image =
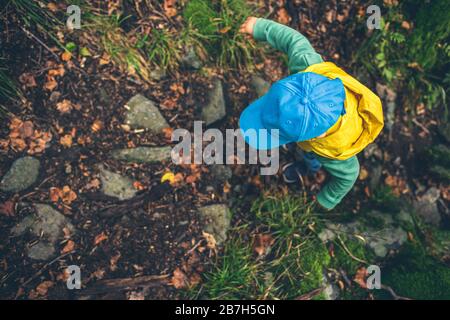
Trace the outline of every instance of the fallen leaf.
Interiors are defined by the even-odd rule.
[[[99,64],[101,65],[105,65],[110,63],[110,56],[107,54],[105,52],[99,60]]]
[[[56,78],[51,77],[47,77],[47,80],[44,86],[45,89],[49,91],[53,91],[58,85],[58,84],[55,79]]]
[[[171,141],[172,139],[173,128],[167,127],[162,129],[162,133],[164,134],[164,138],[168,141]]]
[[[171,285],[172,285],[177,289],[179,289],[187,287],[189,283],[186,275],[181,269],[177,267],[174,271],[173,274],[173,276],[171,280]]]
[[[176,15],[177,15],[177,11],[175,7],[176,1],[174,0],[164,0],[164,4],[163,5],[165,13],[168,17],[172,17]]]
[[[367,170],[368,169],[366,169],[363,167],[361,167],[359,176],[359,180],[363,180],[367,179],[367,178],[369,174]]]
[[[51,2],[47,4],[47,7],[50,11],[55,12],[57,11],[57,5],[54,3]]]
[[[49,196],[51,201],[56,203],[62,196],[62,190],[56,187],[51,187],[49,191]]]
[[[367,271],[365,267],[362,267],[358,269],[353,280],[362,288],[365,289],[367,289],[367,285],[366,281]]]
[[[61,58],[63,61],[69,61],[71,59],[72,55],[70,51],[64,51],[66,52],[62,53]]]
[[[0,213],[1,213],[7,216],[14,216],[15,210],[15,203],[11,200],[9,200],[1,204],[0,205]]]
[[[216,241],[213,235],[204,231],[202,231],[202,234],[205,239],[207,242],[207,247],[210,249],[215,250],[216,248]]]
[[[36,87],[37,85],[36,81],[35,80],[34,75],[31,73],[24,73],[19,77],[19,81],[27,87]]]
[[[175,175],[174,173],[169,171],[170,172],[167,172],[163,175],[161,179],[161,183],[163,183],[168,180],[171,185],[174,184],[175,180]]]
[[[284,8],[282,8],[278,10],[277,15],[277,21],[282,24],[289,24],[289,23],[291,20],[291,18],[288,13],[286,9]]]
[[[69,253],[69,252],[73,251],[75,246],[75,242],[71,240],[69,240],[64,247],[61,252],[61,254]]]
[[[37,291],[38,295],[43,296],[47,295],[48,291],[48,289],[52,287],[55,284],[51,281],[45,281],[41,283],[36,287],[36,293]]]
[[[108,236],[104,233],[106,232],[103,232],[101,233],[95,237],[94,244],[95,245],[97,245],[104,241],[108,239]]]
[[[60,144],[65,147],[68,148],[70,148],[72,146],[72,142],[73,140],[72,135],[68,134],[66,134],[60,138]]]
[[[270,234],[256,234],[255,237],[253,247],[254,251],[259,255],[257,256],[262,256],[266,254],[275,241]]]
[[[56,107],[58,111],[64,114],[69,112],[73,109],[73,105],[72,104],[69,100],[65,99],[61,102],[57,103]]]
[[[112,257],[111,256],[110,263],[110,267],[111,271],[115,271],[117,268],[117,263],[121,256],[121,254],[119,251],[117,254]]]
[[[66,204],[69,204],[78,198],[76,194],[69,186],[65,185],[62,190],[62,198],[61,196],[62,201]]]
[[[133,183],[133,187],[137,190],[141,190],[145,189],[145,187],[142,183],[138,181],[134,181]]]
[[[101,120],[97,119],[98,120],[95,120],[91,126],[91,128],[93,132],[96,132],[100,131],[103,127],[103,122]]]
[[[90,181],[90,182],[86,184],[86,189],[95,189],[99,188],[100,184],[100,180],[97,178],[94,179]]]

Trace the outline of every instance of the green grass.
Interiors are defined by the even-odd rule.
[[[243,35],[238,32],[240,25],[244,22],[246,18],[252,14],[252,10],[245,0],[218,0],[214,1],[200,0],[191,0],[187,4],[183,14],[185,20],[187,24],[192,26],[197,31],[198,39],[207,51],[209,56],[217,58],[217,64],[223,68],[251,68],[257,52],[254,43],[245,39]]]
[[[374,4],[380,4],[385,10],[382,15],[381,30],[374,30],[357,53],[355,61],[358,66],[362,66],[374,76],[383,78],[390,85],[406,91],[405,98],[405,106],[414,106],[420,102],[424,102],[430,109],[441,105],[446,106],[450,76],[447,70],[450,66],[450,45],[448,41],[450,34],[450,3],[446,0],[436,0],[428,3],[420,0],[406,0],[397,6],[385,7],[381,1]],[[412,27],[409,31],[401,26],[404,21],[412,22]],[[361,28],[365,28],[365,24],[361,24]],[[409,110],[414,111],[415,107]]]

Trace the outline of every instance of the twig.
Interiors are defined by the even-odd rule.
[[[419,123],[416,119],[412,119],[412,122],[418,126],[425,132],[428,134],[430,134],[430,132],[423,124]]]
[[[381,288],[387,291],[391,294],[395,301],[396,300],[414,300],[410,298],[397,295],[393,289],[390,286],[384,285],[382,283]]]
[[[101,280],[91,287],[77,292],[77,295],[88,295],[99,294],[112,291],[119,291],[130,290],[136,288],[143,288],[156,287],[169,284],[168,275],[148,275],[132,278],[123,278],[115,279]]]
[[[297,300],[310,300],[316,296],[323,292],[324,288],[322,287],[323,288],[319,288],[315,289],[312,291],[302,295],[294,299]]]
[[[368,264],[368,262],[362,259],[355,257],[346,246],[340,237],[338,235],[338,238],[344,250],[350,257],[356,261],[360,262],[361,263]]]
[[[43,273],[45,269],[46,269],[54,263],[60,260],[66,256],[75,252],[75,250],[72,250],[72,251],[65,253],[59,256],[48,263],[47,263],[37,272],[31,277],[22,284],[22,286],[26,286],[27,285],[37,277]]]
[[[59,56],[54,53],[49,47],[36,36],[29,31],[24,28],[21,26],[20,28],[23,30],[28,37],[33,39],[43,46],[46,50],[47,49],[59,62],[60,60]]]

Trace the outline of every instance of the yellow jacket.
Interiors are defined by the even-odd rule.
[[[327,77],[331,79],[338,78],[342,80],[345,88],[346,98],[344,105],[346,113],[340,117],[336,123],[326,132],[326,136],[322,138],[316,138],[298,143],[299,147],[308,152],[313,152],[321,156],[332,159],[345,160],[355,155],[361,151],[369,144],[374,141],[384,126],[383,118],[382,103],[378,96],[357,80],[331,62],[322,62],[310,66],[302,72],[313,72]]]

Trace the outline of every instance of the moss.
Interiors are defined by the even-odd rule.
[[[345,250],[340,242],[336,241],[334,245],[334,257],[332,260],[332,264],[333,268],[338,269],[340,268],[346,271],[350,276],[356,273],[357,269],[364,265],[362,262],[357,261],[348,254]],[[346,247],[351,253],[353,256],[361,260],[367,261],[370,264],[374,263],[375,259],[375,255],[361,240],[354,238],[346,237],[348,238],[341,238]]]
[[[450,269],[432,256],[428,255],[425,249],[416,244],[407,244],[395,259],[386,268],[382,269],[382,283],[391,286],[397,294],[403,296],[415,299],[428,299],[432,300],[439,299],[450,299]]]

